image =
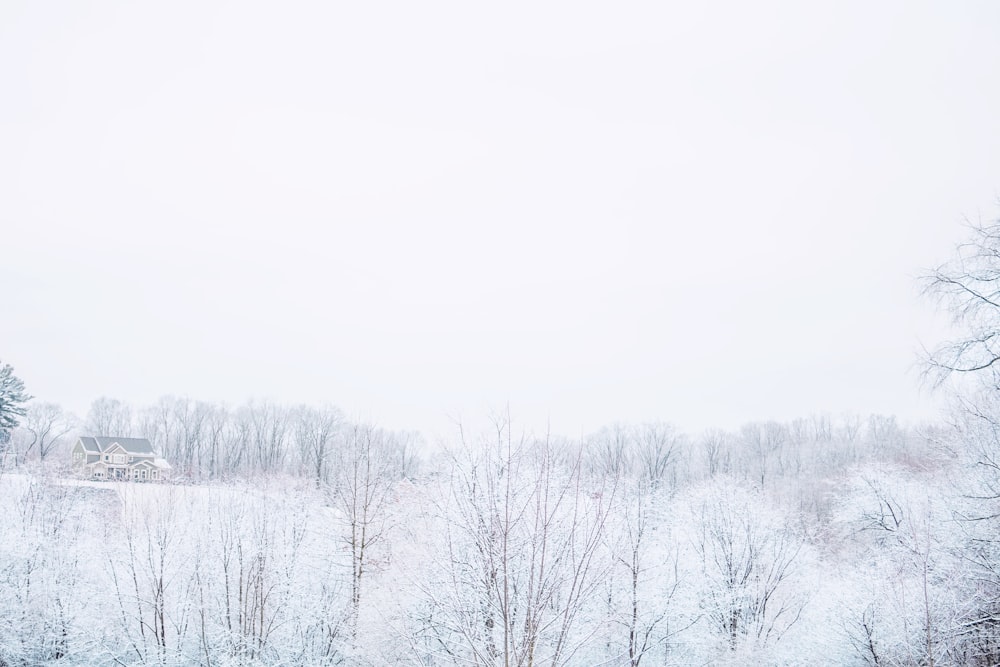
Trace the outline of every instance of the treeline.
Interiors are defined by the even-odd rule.
[[[394,452],[396,463],[405,475],[414,474],[421,437],[415,432],[391,432],[373,425],[351,422],[335,406],[289,406],[267,401],[252,401],[237,407],[185,398],[164,396],[151,406],[136,408],[120,400],[103,397],[94,401],[85,420],[81,422],[52,402],[30,405],[20,427],[14,431],[7,451],[9,460],[18,465],[33,461],[65,462],[70,447],[79,435],[101,435],[148,438],[160,455],[172,465],[174,478],[196,481],[226,479],[262,474],[291,474],[326,481],[347,439],[365,437],[379,440],[383,447]]]
[[[174,478],[196,481],[221,480],[264,474],[289,474],[326,482],[348,440],[365,431],[394,453],[396,464],[405,477],[415,477],[422,457],[433,451],[418,432],[393,431],[350,420],[335,406],[286,405],[269,401],[251,401],[235,407],[183,397],[165,396],[152,405],[138,408],[120,400],[104,397],[94,401],[83,422],[51,403],[32,403],[3,453],[8,466],[47,461],[58,466],[68,460],[68,451],[79,435],[108,435],[149,438],[156,450],[172,465]],[[776,478],[799,478],[805,470],[820,475],[873,458],[903,461],[928,456],[926,448],[917,444],[938,438],[937,426],[903,427],[893,416],[845,414],[837,416],[820,414],[787,422],[750,422],[733,431],[713,429],[694,437],[668,423],[612,424],[584,438],[583,450],[589,470],[610,476],[626,472],[652,480],[696,479],[719,474],[731,475],[767,486]]]

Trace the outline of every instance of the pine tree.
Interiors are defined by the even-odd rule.
[[[26,415],[26,408],[22,405],[34,397],[26,393],[23,381],[13,374],[13,368],[8,364],[0,364],[0,441],[5,440],[10,431],[18,426],[20,417]]]

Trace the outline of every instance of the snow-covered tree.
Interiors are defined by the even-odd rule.
[[[85,428],[92,435],[100,436],[127,437],[140,434],[135,433],[131,406],[119,400],[106,397],[101,397],[92,402],[86,421]]]
[[[731,479],[716,478],[715,482],[689,489],[679,503],[689,546],[688,567],[695,573],[699,589],[699,605],[703,615],[702,624],[721,652],[720,660],[726,653],[745,661],[776,644],[799,619],[808,597],[800,579],[802,553],[806,546],[806,539],[795,517],[776,506],[760,490]],[[753,661],[763,661],[759,655]]]
[[[20,418],[26,415],[26,408],[24,404],[33,398],[25,390],[23,381],[14,374],[12,365],[0,363],[0,443],[5,442],[11,430],[18,426]]]
[[[499,418],[491,438],[478,444],[463,443],[462,449],[454,455],[450,486],[440,508],[446,522],[445,553],[437,555],[438,571],[422,587],[428,603],[426,630],[435,652],[427,657],[436,663],[496,665],[568,665],[592,662],[585,657],[606,623],[596,593],[611,563],[598,557],[614,489],[613,483],[595,483],[584,479],[579,455],[568,468],[556,464],[563,457],[545,440],[514,436],[509,419]]]
[[[375,555],[374,550],[380,546],[387,534],[388,510],[392,488],[398,479],[397,470],[391,457],[393,434],[366,424],[355,424],[345,430],[345,437],[335,459],[335,475],[328,490],[334,508],[338,511],[339,537],[350,555],[351,567],[350,577],[352,624],[355,629],[361,610],[364,589]]]
[[[52,403],[36,403],[30,406],[25,417],[23,427],[26,436],[22,450],[19,455],[22,463],[30,457],[36,457],[40,461],[44,461],[53,451],[57,450],[67,435],[74,429],[76,419],[65,413],[59,405]]]
[[[650,664],[662,664],[670,659],[678,634],[689,627],[698,616],[686,617],[675,599],[683,579],[679,564],[679,548],[668,519],[672,509],[667,493],[643,483],[619,493],[613,512],[614,519],[608,523],[605,540],[608,557],[612,564],[601,593],[608,605],[609,623],[606,640],[607,660],[632,667]]]

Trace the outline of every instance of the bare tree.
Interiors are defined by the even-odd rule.
[[[211,410],[209,404],[199,401],[194,401],[188,398],[178,398],[173,401],[172,411],[173,420],[176,425],[175,432],[176,442],[175,446],[177,466],[190,475],[198,477],[202,475],[204,435],[205,424]]]
[[[841,416],[838,431],[839,437],[852,444],[858,440],[863,424],[862,416],[855,413],[845,413]]]
[[[620,657],[620,663],[635,667],[657,659],[656,654],[665,657],[669,649],[668,642],[676,634],[690,625],[690,621],[672,625],[676,613],[671,607],[681,579],[676,545],[669,539],[667,527],[658,519],[654,508],[665,500],[642,483],[633,493],[621,494],[621,501],[615,512],[618,520],[608,529],[609,545],[615,566],[608,580],[608,596],[612,622],[616,632],[608,644],[613,647],[612,658]]]
[[[811,418],[813,433],[813,438],[816,443],[829,443],[833,438],[833,423],[829,414],[814,414]]]
[[[418,474],[421,462],[419,448],[422,443],[422,437],[418,432],[408,431],[396,431],[388,443],[390,460],[394,461],[395,473],[399,478],[412,479]]]
[[[923,276],[924,293],[950,314],[957,335],[924,354],[924,378],[937,388],[950,379],[958,380],[955,411],[957,442],[953,450],[968,466],[959,484],[969,505],[957,514],[971,538],[961,553],[971,566],[971,574],[980,585],[970,600],[971,617],[964,620],[966,648],[976,646],[967,664],[999,664],[1000,659],[1000,542],[996,539],[997,519],[1000,515],[1000,402],[1000,276],[1000,220],[985,224],[970,224],[968,238],[958,246],[952,258]],[[928,639],[927,660],[935,659]],[[913,548],[912,553],[925,554],[928,549]]]
[[[352,623],[354,629],[361,611],[363,587],[374,556],[373,551],[386,537],[390,493],[397,479],[397,470],[390,455],[393,438],[391,434],[366,424],[353,424],[345,430],[336,467],[337,471],[330,491],[336,507],[342,514],[344,525],[343,539],[351,555],[351,589]]]
[[[180,520],[185,507],[180,503],[179,492],[172,491],[164,498],[147,496],[126,484],[117,489],[121,512],[120,527],[108,526],[108,568],[121,622],[122,639],[139,662],[165,665],[180,661],[189,627],[182,591],[187,586],[183,542],[191,522]],[[124,549],[116,548],[120,542]]]
[[[701,439],[701,449],[704,457],[707,474],[711,477],[721,474],[729,474],[731,470],[731,436],[723,430],[713,429],[704,433]]]
[[[64,662],[86,646],[81,629],[85,607],[80,590],[83,586],[80,552],[85,550],[82,527],[74,515],[79,509],[80,490],[35,477],[28,477],[24,486],[4,488],[4,514],[0,521],[0,665],[38,665]]]
[[[953,258],[930,271],[923,277],[924,293],[939,303],[950,313],[957,328],[962,332],[959,337],[945,342],[925,355],[925,376],[936,386],[955,373],[983,376],[990,385],[997,385],[1000,356],[1000,221],[987,224],[969,224],[969,239],[959,245]]]
[[[250,472],[254,460],[251,452],[252,414],[249,406],[245,405],[235,410],[230,416],[222,433],[222,437],[224,445],[221,469],[225,474],[245,473]]]
[[[247,405],[250,422],[250,451],[253,457],[253,469],[257,472],[277,473],[283,471],[286,460],[286,448],[289,432],[289,414],[286,408],[266,401],[261,403],[251,403]]]
[[[837,439],[838,437],[844,450],[844,455],[849,462],[856,462],[859,457],[859,453],[858,449],[864,424],[862,416],[856,413],[843,413],[840,417],[838,425],[835,431]]]
[[[204,430],[205,444],[204,449],[205,465],[209,479],[215,479],[219,476],[223,469],[225,458],[225,432],[229,421],[230,415],[224,406],[209,406],[205,419]]]
[[[655,489],[663,485],[676,483],[675,465],[686,439],[673,425],[662,423],[653,423],[640,426],[636,433],[636,461],[640,479]]]
[[[327,480],[336,442],[336,437],[343,421],[342,413],[331,405],[318,408],[303,405],[293,411],[294,432],[302,465],[309,469],[318,487]]]
[[[898,451],[905,441],[905,435],[894,416],[888,415],[873,414],[869,416],[866,435],[867,443],[873,452],[880,454],[890,451]]]
[[[273,664],[279,662],[274,638],[284,622],[288,623],[287,613],[292,601],[291,585],[300,566],[302,545],[305,538],[304,513],[294,503],[290,507],[248,491],[242,493],[218,495],[211,498],[207,532],[194,569],[197,589],[212,606],[199,618],[202,652],[208,656],[222,654],[239,664]]]
[[[92,435],[128,437],[134,435],[132,411],[130,407],[119,400],[106,397],[102,397],[92,402],[86,421],[86,428]]]
[[[72,431],[74,424],[72,420],[62,409],[59,405],[52,403],[33,404],[28,410],[25,418],[23,427],[30,437],[22,454],[22,463],[37,445],[38,459],[43,462],[54,448],[60,445],[62,438]]]
[[[442,509],[447,514],[447,552],[440,579],[423,588],[432,609],[430,627],[443,656],[456,663],[496,666],[568,665],[579,659],[579,652],[594,636],[599,626],[581,624],[580,619],[607,570],[604,562],[595,558],[604,535],[608,504],[614,500],[614,486],[585,488],[578,455],[569,469],[559,468],[547,441],[513,436],[508,418],[496,418],[492,439],[474,446],[463,441],[462,451],[455,455],[451,489]]]
[[[749,465],[757,470],[756,479],[763,488],[767,478],[775,464],[781,464],[781,451],[788,439],[788,433],[786,427],[778,422],[770,421],[765,423],[754,422],[746,424],[741,428],[740,437],[744,458]]]
[[[969,659],[967,631],[990,619],[989,604],[980,608],[978,597],[986,580],[973,567],[975,550],[965,543],[967,535],[950,517],[950,510],[941,506],[944,501],[930,478],[921,479],[903,471],[891,469],[860,475],[852,481],[852,491],[848,496],[848,504],[856,530],[854,537],[867,548],[885,589],[855,614],[861,617],[852,628],[851,639],[872,664],[893,663],[904,655],[908,663],[932,666],[938,664],[995,664]],[[896,646],[890,646],[883,637],[897,636]]]
[[[624,424],[615,424],[604,428],[592,435],[587,439],[585,451],[589,469],[594,474],[611,478],[617,478],[632,471],[635,452],[635,438],[634,428]]]
[[[708,620],[731,652],[749,647],[762,648],[778,640],[799,618],[805,602],[800,592],[795,590],[794,577],[797,558],[806,541],[770,505],[759,490],[748,489],[730,480],[721,480],[713,486],[696,491],[691,505],[696,529],[693,545],[700,564],[701,583],[704,587],[702,604]]]

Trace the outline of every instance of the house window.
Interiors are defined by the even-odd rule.
[[[125,456],[120,454],[118,454],[114,456],[114,463],[118,464],[122,464],[125,463]]]

